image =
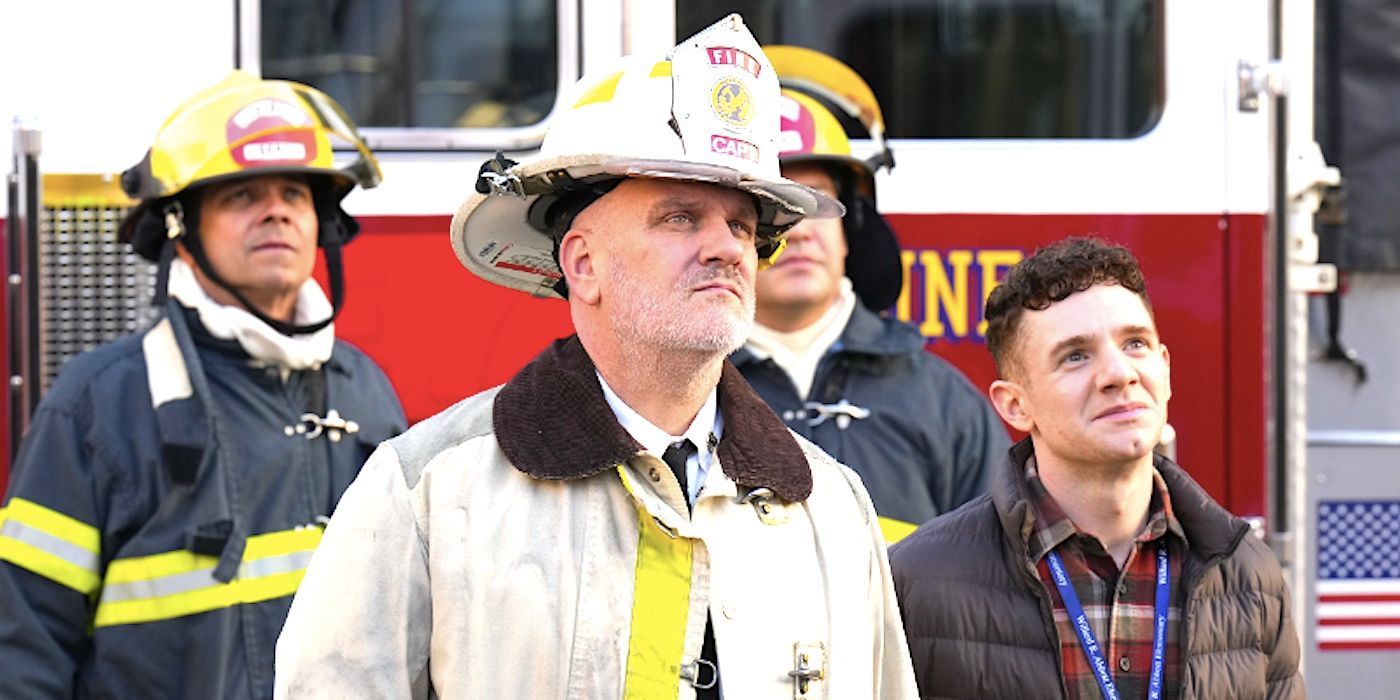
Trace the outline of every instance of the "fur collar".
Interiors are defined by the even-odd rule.
[[[512,464],[521,471],[538,479],[563,480],[585,478],[616,467],[643,450],[620,425],[605,401],[593,364],[576,335],[554,342],[505,385],[494,399],[493,426],[500,446]],[[725,422],[724,435],[717,452],[724,474],[745,488],[767,487],[785,501],[804,501],[811,493],[812,477],[805,454],[787,428],[756,394],[733,365],[725,361],[718,387],[718,406]]]

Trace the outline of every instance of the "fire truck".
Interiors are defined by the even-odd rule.
[[[411,421],[422,419],[467,395],[503,382],[549,341],[572,332],[565,304],[505,291],[464,272],[448,247],[450,215],[471,190],[481,163],[499,151],[517,159],[539,146],[561,93],[580,75],[626,53],[658,53],[729,12],[739,11],[760,41],[809,47],[837,57],[865,76],[879,99],[896,166],[878,176],[878,202],[903,246],[904,291],[890,313],[921,328],[929,347],[984,387],[995,377],[984,339],[983,301],[1007,268],[1036,247],[1075,233],[1126,243],[1143,263],[1162,336],[1172,350],[1174,398],[1168,449],[1213,496],[1271,543],[1291,576],[1308,685],[1318,697],[1365,694],[1400,680],[1400,485],[1400,406],[1386,391],[1399,372],[1398,278],[1353,259],[1341,295],[1336,265],[1320,263],[1316,212],[1325,201],[1333,230],[1341,226],[1340,172],[1324,159],[1315,122],[1322,96],[1346,98],[1316,65],[1330,36],[1340,3],[1305,0],[1066,0],[666,1],[602,0],[345,0],[313,4],[291,0],[145,0],[139,3],[52,0],[0,8],[0,117],[13,120],[11,138],[0,138],[0,164],[10,166],[8,196],[0,206],[7,272],[3,310],[10,400],[0,407],[0,448],[12,455],[33,407],[67,358],[148,322],[153,269],[115,241],[115,228],[129,204],[116,175],[141,159],[163,117],[189,95],[235,69],[313,84],[343,104],[379,157],[385,182],[345,201],[364,229],[345,252],[348,297],[336,333],[374,356],[396,385]],[[1354,27],[1400,29],[1376,1],[1355,0]],[[1392,142],[1352,145],[1352,153],[1397,146]],[[875,152],[873,140],[857,138],[862,156]]]

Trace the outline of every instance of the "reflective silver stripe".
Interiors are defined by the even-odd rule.
[[[303,569],[308,566],[314,550],[303,550],[275,556],[265,557],[244,563],[240,568],[240,578],[248,579],[261,578],[278,574],[288,573]]]
[[[95,553],[41,530],[11,518],[6,520],[0,528],[0,535],[26,544],[65,561],[72,565],[95,573],[99,572],[99,556]]]
[[[149,579],[106,585],[101,596],[102,604],[126,601],[167,597],[224,585],[212,577],[215,566]],[[309,564],[313,551],[307,550],[262,558],[241,564],[238,579],[253,579],[302,570]]]
[[[167,596],[219,585],[212,575],[214,567],[211,567],[157,578],[114,584],[108,584],[104,587],[101,597],[103,603],[115,602]]]

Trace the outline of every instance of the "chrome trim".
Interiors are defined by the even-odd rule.
[[[385,151],[485,151],[504,150],[513,151],[532,150],[540,146],[567,90],[580,76],[580,44],[583,38],[580,29],[579,3],[573,0],[557,0],[557,65],[559,79],[554,107],[539,123],[519,128],[459,128],[373,127],[358,125],[360,133],[369,147],[378,154]],[[241,43],[236,49],[243,69],[261,77],[260,0],[239,0]]]
[[[1312,430],[1307,432],[1307,446],[1312,447],[1400,447],[1400,430]]]
[[[255,75],[261,76],[261,59],[260,55],[261,41],[260,31],[261,25],[261,0],[239,0],[236,7],[238,25],[237,29],[238,45],[234,47],[237,55],[239,68]]]

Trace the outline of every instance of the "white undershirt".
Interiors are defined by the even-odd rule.
[[[750,352],[759,359],[771,359],[788,374],[798,392],[799,397],[808,398],[821,359],[840,338],[851,318],[857,301],[850,279],[842,277],[835,303],[820,317],[807,327],[790,332],[783,332],[755,323],[746,344]]]
[[[713,389],[689,426],[681,436],[672,436],[643,417],[621,400],[599,373],[598,378],[606,400],[622,427],[649,453],[660,459],[671,444],[688,439],[697,447],[697,451],[688,458],[686,466],[688,487],[687,500],[692,506],[700,491],[714,458],[714,447],[722,435],[723,421],[717,409],[717,389]],[[713,443],[710,439],[712,434],[715,439]]]

